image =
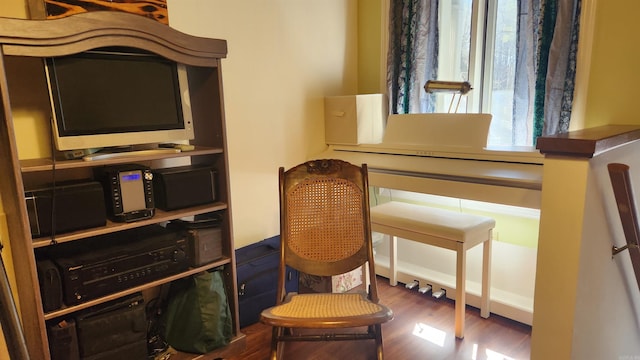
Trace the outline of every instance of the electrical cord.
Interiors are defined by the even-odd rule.
[[[56,237],[56,167],[57,163],[56,159],[54,141],[55,141],[54,137],[53,132],[55,128],[53,121],[54,121],[52,116],[50,119],[51,132],[50,130],[50,150],[52,162],[51,187],[51,209],[50,213],[51,219],[51,245],[57,244]]]

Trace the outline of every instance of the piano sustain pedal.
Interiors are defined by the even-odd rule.
[[[445,296],[446,295],[446,291],[445,289],[441,289],[437,291],[435,291],[432,293],[432,297],[436,299],[439,299]]]
[[[410,290],[411,290],[419,286],[419,282],[417,280],[413,280],[412,282],[405,284],[405,287]]]
[[[418,292],[422,294],[426,294],[432,291],[432,286],[428,284],[427,285],[418,289]]]

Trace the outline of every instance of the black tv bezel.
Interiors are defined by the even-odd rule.
[[[188,84],[188,78],[186,66],[161,57],[155,54],[125,49],[97,49],[61,57],[45,58],[45,67],[51,105],[53,134],[57,150],[71,150],[97,148],[106,148],[155,143],[188,141],[194,138],[193,129],[193,120],[191,112]],[[121,127],[99,128],[83,130],[76,130],[68,128],[64,118],[64,105],[60,98],[56,64],[67,58],[72,59],[88,59],[147,62],[159,63],[168,65],[171,73],[172,91],[176,106],[175,116],[176,121],[171,123],[162,123],[155,126],[149,124]]]

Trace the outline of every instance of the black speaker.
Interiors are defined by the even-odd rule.
[[[99,182],[91,181],[74,181],[72,182],[61,182],[54,187],[50,186],[26,191],[25,196],[32,236],[37,237],[51,235],[54,228],[56,233],[60,233],[87,228],[102,226],[106,225],[106,211],[102,187]]]
[[[156,207],[163,210],[172,210],[214,202],[216,199],[216,172],[212,167],[206,166],[189,165],[184,166],[160,169],[154,170],[153,184]]]
[[[52,260],[39,260],[36,264],[39,283],[43,306],[44,311],[49,312],[62,308],[62,287],[60,274],[58,269]]]
[[[64,319],[53,324],[49,324],[47,329],[49,341],[51,360],[80,360],[78,339],[76,329],[75,319]]]

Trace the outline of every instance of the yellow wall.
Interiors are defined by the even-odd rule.
[[[358,44],[357,48],[358,54],[358,94],[381,93],[386,92],[382,75],[385,67],[386,61],[383,54],[386,53],[386,44],[382,43],[383,34],[387,30],[381,27],[382,16],[386,16],[387,12],[382,0],[358,0]]]
[[[24,2],[26,0],[4,0],[0,6],[0,17],[27,18],[27,11],[26,6]],[[3,221],[0,224],[0,233],[1,235],[5,225]],[[2,213],[2,202],[0,196],[0,213]]]
[[[2,203],[0,198],[0,243],[4,244],[8,244],[8,232],[7,228],[5,215],[2,209]],[[2,258],[5,263],[6,270],[11,280],[15,279],[12,270],[13,268],[10,255],[7,250],[3,250],[2,254]],[[4,359],[8,358],[8,352],[5,341],[4,336],[0,336],[0,359]],[[10,281],[13,290],[15,288],[15,281]],[[15,291],[12,292],[15,294]]]
[[[0,16],[4,17],[23,18],[27,18],[26,0],[3,0],[0,9]]]
[[[592,127],[608,124],[640,124],[640,116],[638,116],[638,93],[637,89],[640,82],[640,47],[634,45],[636,40],[637,33],[636,26],[638,21],[637,16],[640,11],[640,2],[635,0],[599,0],[596,6],[593,45],[589,83],[589,90],[586,104],[585,119],[586,127]]]
[[[324,148],[324,96],[354,94],[357,90],[357,1],[312,1],[286,0],[268,1],[250,0],[246,1],[224,0],[207,1],[195,0],[168,0],[169,22],[172,27],[191,34],[228,40],[228,58],[222,61],[229,154],[235,245],[239,247],[261,240],[279,233],[277,171],[280,166],[290,167],[320,153]]]

